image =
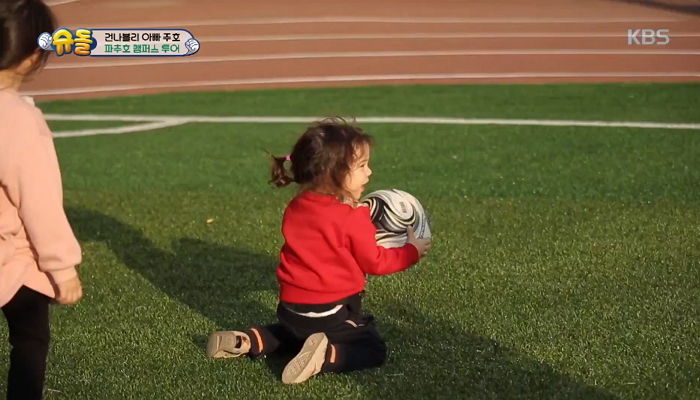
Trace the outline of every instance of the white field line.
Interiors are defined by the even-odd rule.
[[[153,122],[170,121],[184,124],[193,122],[204,123],[281,123],[310,122],[319,119],[318,117],[275,117],[265,116],[261,117],[255,116],[232,116],[228,117],[214,116],[202,116],[148,115],[140,115],[132,114],[128,115],[116,114],[44,114],[45,119],[57,121],[106,121],[129,122]]]
[[[114,134],[118,134],[150,131],[180,125],[187,123],[179,120],[168,120],[159,120],[152,122],[121,127],[105,128],[79,130],[55,132],[53,137],[69,137],[88,136]],[[97,119],[97,121],[107,121],[110,119]]]
[[[201,36],[196,38],[201,42],[207,43],[218,42],[250,42],[273,41],[312,41],[335,40],[404,39],[478,39],[501,38],[616,38],[627,38],[627,31],[622,32],[543,32],[476,32],[428,33],[371,33],[349,34],[310,34],[288,35],[232,36]],[[670,38],[700,37],[700,32],[686,32],[676,33],[669,33]]]
[[[319,117],[277,117],[255,116],[224,117],[208,116],[131,115],[116,115],[84,114],[80,115],[46,114],[45,119],[53,121],[116,121],[147,122],[142,124],[126,127],[81,130],[58,132],[54,133],[54,137],[70,137],[109,134],[119,134],[152,130],[192,123],[257,123],[261,124],[278,123],[308,123],[320,119]],[[368,124],[374,123],[387,124],[422,124],[445,125],[490,125],[513,126],[600,127],[655,129],[673,129],[700,130],[700,123],[668,123],[621,121],[588,121],[566,120],[512,119],[481,119],[426,117],[362,117],[357,119],[357,123]]]
[[[245,25],[309,24],[338,23],[379,23],[384,24],[388,23],[401,24],[583,24],[606,23],[665,23],[683,21],[683,19],[674,18],[622,17],[614,17],[608,18],[600,17],[546,18],[548,17],[534,18],[513,17],[509,18],[488,18],[484,17],[464,18],[436,17],[373,17],[351,16],[328,16],[326,17],[267,18],[212,19],[207,20],[161,21],[131,23],[127,24],[104,25],[94,28],[106,29],[115,28],[148,28],[210,26]]]
[[[419,80],[423,81],[438,80],[513,79],[530,79],[534,78],[543,79],[560,78],[564,79],[579,78],[614,78],[618,79],[641,78],[678,78],[695,79],[700,78],[700,71],[685,72],[681,71],[671,72],[562,72],[526,73],[522,72],[504,73],[467,73],[445,74],[408,74],[374,75],[324,76],[298,77],[263,78],[195,81],[185,82],[171,82],[144,84],[131,84],[107,86],[78,87],[55,89],[24,91],[20,94],[28,96],[39,96],[77,94],[91,94],[111,92],[121,92],[148,89],[178,89],[190,87],[225,86],[255,85],[268,84],[329,83]]]
[[[258,61],[302,59],[351,58],[415,57],[475,56],[552,55],[638,55],[695,56],[700,55],[700,50],[637,50],[593,49],[587,50],[565,49],[559,50],[460,50],[428,51],[389,51],[355,52],[282,53],[223,56],[178,57],[158,58],[150,57],[139,60],[130,59],[119,61],[65,63],[48,66],[45,69],[75,69],[153,65],[206,63],[223,62]]]
[[[56,6],[66,4],[77,2],[80,0],[57,0],[55,1],[48,1],[47,0],[46,5],[51,7],[53,6]]]

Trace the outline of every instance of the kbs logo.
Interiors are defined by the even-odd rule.
[[[656,30],[650,29],[628,29],[627,37],[628,39],[628,45],[666,45],[670,43],[669,29],[660,29]]]

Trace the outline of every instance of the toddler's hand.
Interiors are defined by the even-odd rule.
[[[416,238],[414,230],[410,225],[407,229],[407,238],[408,236],[407,242],[413,245],[417,248],[420,257],[426,256],[431,246],[431,241],[428,239]]]
[[[80,281],[77,275],[76,277],[67,281],[57,284],[57,292],[55,300],[60,304],[67,305],[71,305],[77,303],[82,297],[82,286]]]

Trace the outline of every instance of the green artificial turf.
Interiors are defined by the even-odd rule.
[[[345,88],[289,89],[224,92],[182,93],[75,101],[59,101],[41,104],[45,112],[64,113],[155,114],[162,115],[216,115],[221,116],[244,115],[314,116],[321,115],[376,116],[428,116],[494,118],[527,118],[624,120],[647,121],[700,121],[700,83],[676,83],[672,84],[561,84],[539,85],[386,86]]]
[[[305,125],[301,124],[192,124],[145,133],[56,139],[63,173],[66,209],[85,256],[80,270],[86,296],[78,306],[53,308],[53,337],[47,377],[47,399],[512,399],[572,398],[595,399],[694,399],[700,397],[700,223],[700,132],[687,130],[510,126],[453,126],[368,124],[365,128],[377,139],[372,158],[373,176],[367,191],[395,187],[411,192],[423,202],[433,221],[434,240],[431,255],[407,272],[369,279],[365,308],[373,313],[391,352],[383,368],[347,374],[318,376],[303,385],[284,386],[279,379],[285,360],[273,356],[263,360],[208,360],[203,353],[208,332],[220,329],[237,329],[273,322],[277,287],[274,275],[280,245],[280,215],[295,189],[275,189],[266,184],[268,161],[264,150],[285,155]],[[697,122],[699,84],[666,85],[433,86],[196,93],[39,104],[45,112],[192,115],[309,115],[494,117]],[[0,346],[0,359],[7,359],[8,346]]]

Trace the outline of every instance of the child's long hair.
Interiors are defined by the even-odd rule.
[[[27,76],[41,69],[46,63],[49,53],[38,48],[37,40],[39,35],[44,32],[52,33],[55,29],[55,19],[49,7],[40,0],[0,0],[0,71],[18,66],[21,62],[39,51],[39,57],[27,73]]]
[[[345,178],[349,173],[357,151],[363,145],[372,145],[373,141],[370,135],[366,134],[361,128],[351,124],[339,117],[323,119],[309,126],[295,144],[290,155],[281,157],[272,156],[271,178],[270,182],[279,187],[286,186],[293,182],[299,184],[302,190],[321,190],[329,194],[333,194],[341,200],[350,197],[344,186]],[[285,167],[286,163],[291,166],[289,170]]]

